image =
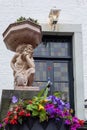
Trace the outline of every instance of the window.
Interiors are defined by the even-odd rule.
[[[44,35],[43,38],[42,42],[35,50],[34,55],[36,71],[35,76],[35,80],[34,85],[37,86],[45,86],[48,80],[49,77],[52,83],[52,91],[59,91],[63,92],[63,96],[64,100],[70,101],[72,108],[74,107],[73,90],[73,78],[72,55],[72,37],[70,36],[60,36]]]

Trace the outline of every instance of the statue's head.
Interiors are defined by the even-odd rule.
[[[33,48],[31,44],[21,44],[23,45],[19,45],[16,50],[17,53],[21,53],[25,52],[28,53],[32,53],[33,55]]]
[[[31,54],[29,53],[33,54],[33,48],[31,44],[30,44],[26,45],[26,47],[24,48],[24,52]]]

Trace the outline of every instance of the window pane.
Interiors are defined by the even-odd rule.
[[[49,48],[48,50],[49,47],[48,46],[50,45],[41,43],[34,51],[34,56],[48,56],[49,54]]]
[[[68,63],[60,62],[62,63],[58,62],[60,63],[54,63],[54,81],[68,81]]]
[[[50,43],[51,45],[51,56],[55,56],[58,57],[56,56],[61,57],[63,56],[64,57],[69,56],[68,50],[70,49],[68,48],[69,46],[67,42],[54,42]]]
[[[69,101],[69,83],[54,83],[54,90],[56,91],[63,92],[62,96],[63,100]]]
[[[46,71],[47,67],[46,62],[35,62],[35,71],[36,69],[35,76],[35,81],[46,81],[47,80],[47,76]]]

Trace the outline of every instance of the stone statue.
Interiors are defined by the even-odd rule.
[[[17,86],[32,86],[32,84],[34,80],[35,66],[33,56],[33,49],[32,45],[28,44],[22,44],[24,45],[19,45],[16,50],[16,53],[13,58],[11,62],[11,66],[13,70],[14,80],[14,85]]]

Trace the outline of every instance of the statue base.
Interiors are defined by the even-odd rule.
[[[44,87],[40,87],[30,86],[16,86],[15,85],[14,90],[22,90],[35,91],[39,91]]]

